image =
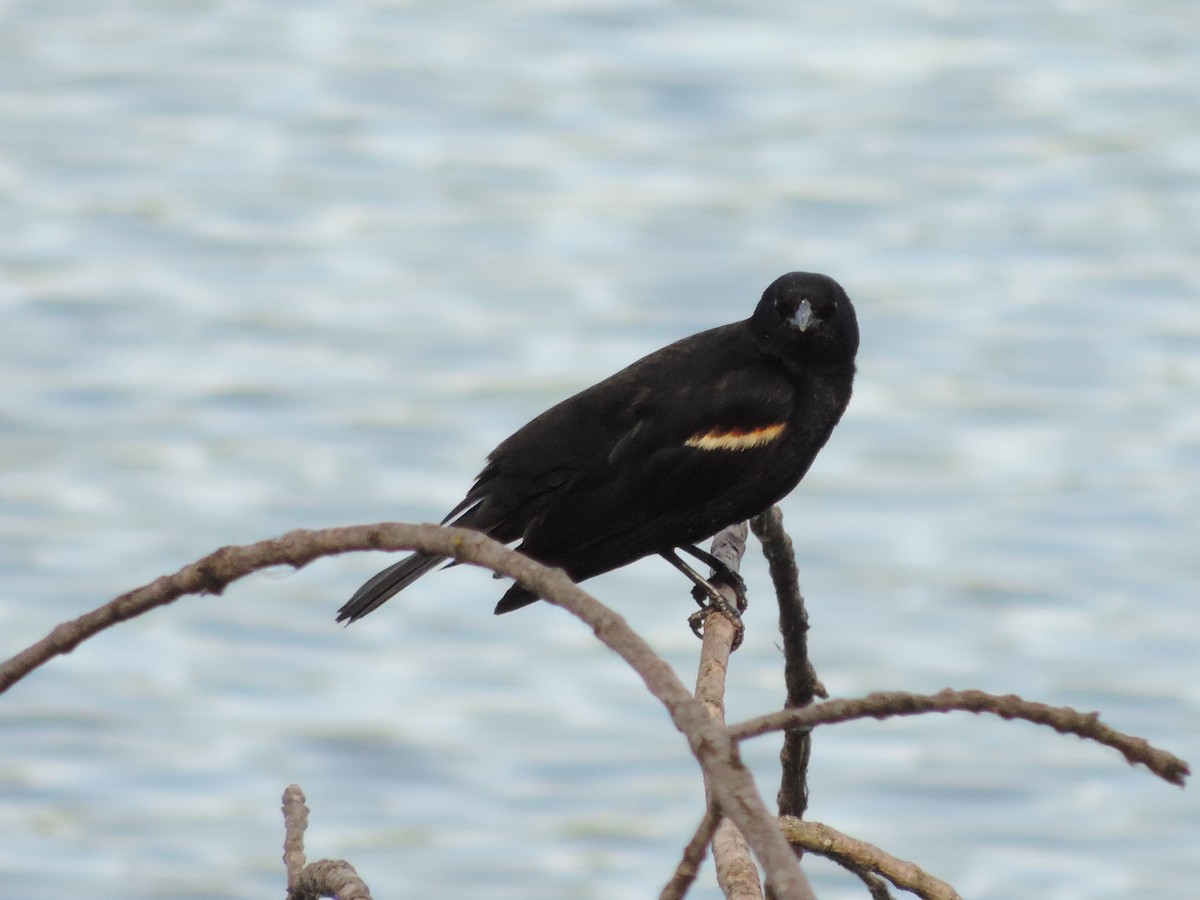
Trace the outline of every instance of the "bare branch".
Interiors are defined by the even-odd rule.
[[[0,665],[0,691],[5,690],[32,670],[113,625],[192,593],[220,593],[229,583],[254,571],[279,565],[303,566],[320,556],[367,549],[423,551],[478,565],[515,579],[555,605],[559,605],[585,622],[603,643],[622,657],[640,676],[652,694],[664,705],[677,729],[684,734],[705,775],[705,782],[724,814],[740,828],[782,898],[803,897],[804,881],[793,853],[759,795],[751,775],[740,762],[735,743],[724,726],[712,720],[671,669],[622,618],[577,586],[560,570],[548,568],[474,531],[430,525],[383,524],[314,531],[296,530],[279,538],[251,545],[225,547],[176,572],[119,597],[92,612],[56,627],[47,637]]]
[[[727,671],[736,635],[735,625],[722,613],[714,609],[705,617],[703,637],[695,694],[714,721],[724,724],[725,710],[724,702]],[[726,818],[722,817],[713,836],[713,854],[718,882],[725,896],[731,900],[760,900],[763,896],[759,874],[751,858],[749,847],[738,829]],[[744,522],[723,530],[713,540],[711,553],[734,572],[738,572],[748,530]],[[732,608],[737,608],[736,592],[728,586],[717,585]]]
[[[0,693],[55,656],[66,653],[106,628],[193,593],[218,594],[233,581],[252,572],[278,565],[302,566],[323,555],[370,549],[397,550],[414,549],[451,557],[509,576],[583,620],[597,636],[637,671],[652,694],[663,703],[677,728],[684,734],[703,771],[706,786],[722,812],[743,832],[780,900],[804,897],[807,887],[789,844],[784,840],[738,756],[736,740],[775,730],[813,727],[852,719],[960,710],[1023,719],[1114,747],[1132,763],[1142,763],[1170,783],[1182,785],[1190,771],[1186,762],[1135,737],[1119,733],[1100,722],[1097,715],[973,691],[918,695],[898,692],[874,694],[857,700],[835,700],[754,719],[729,729],[714,721],[663,660],[617,615],[570,581],[563,572],[546,567],[473,531],[429,525],[384,524],[313,531],[298,530],[258,544],[225,547],[176,572],[127,593],[77,619],[59,625],[38,642],[0,665]],[[322,870],[340,880],[346,869],[326,860]]]
[[[298,877],[306,862],[304,847],[304,834],[307,827],[309,810],[305,803],[305,797],[298,785],[292,784],[285,789],[282,800],[282,809],[284,818],[285,832],[283,860],[285,865],[289,890],[296,884]]]
[[[695,695],[704,705],[714,720],[724,724],[724,698],[726,678],[735,630],[729,619],[717,610],[711,610],[705,618],[701,653]],[[711,553],[734,572],[739,570],[748,531],[746,524],[742,523],[723,530],[714,538]],[[719,589],[733,608],[737,606],[735,593],[731,587],[717,585]]]
[[[322,897],[333,897],[339,900],[371,900],[371,896],[367,887],[359,878],[353,867],[343,860],[321,860],[308,865],[300,874],[296,883],[289,891],[288,900],[317,900]]]
[[[793,545],[783,526],[782,513],[776,505],[751,520],[750,527],[761,542],[778,599],[780,630],[784,651],[786,696],[784,707],[789,709],[809,706],[817,696],[827,697],[825,690],[818,680],[808,654],[807,638],[809,627],[808,617],[801,592]],[[803,817],[808,805],[807,771],[811,748],[811,731],[794,729],[786,731],[780,755],[781,779],[777,800],[779,814]]]
[[[710,801],[707,805],[705,813],[693,836],[685,848],[680,861],[671,879],[660,893],[659,900],[682,900],[694,882],[717,827],[721,820],[721,816],[715,805]]]
[[[764,896],[759,873],[753,862],[747,842],[731,820],[723,816],[713,837],[713,853],[718,883],[727,900],[761,900]]]
[[[805,850],[834,860],[858,873],[876,873],[899,888],[910,891],[927,900],[962,900],[953,887],[931,876],[914,864],[891,856],[873,845],[857,840],[821,823],[800,820],[795,817],[785,816],[780,818],[780,824],[789,841]]]
[[[309,813],[302,790],[295,784],[288,786],[283,795],[283,812],[285,824],[284,860],[287,871],[288,900],[317,900],[322,897],[333,897],[339,900],[371,900],[370,892],[351,864],[341,860],[321,860],[305,866],[304,837]]]
[[[872,900],[894,900],[893,896],[886,881],[871,872],[862,871],[853,873],[861,880],[866,888]]]
[[[792,728],[810,729],[817,726],[870,717],[880,719],[933,712],[962,711],[976,713],[990,713],[1006,719],[1019,719],[1050,727],[1062,734],[1073,734],[1116,749],[1132,764],[1141,763],[1157,775],[1170,783],[1182,786],[1190,770],[1187,762],[1166,751],[1151,746],[1146,740],[1119,732],[1100,722],[1098,713],[1081,713],[1068,707],[1055,707],[1026,700],[1014,695],[998,696],[975,690],[957,691],[947,689],[931,696],[902,692],[878,692],[862,698],[829,700],[803,709],[782,711],[755,718],[729,727],[739,740],[773,731]]]
[[[750,528],[761,543],[780,605],[781,627],[786,646],[794,634],[796,642],[806,642],[809,623],[799,583],[799,575],[792,542],[783,525],[782,513],[778,506],[774,506],[750,521]],[[799,706],[811,702],[814,697],[825,698],[827,694],[808,661],[806,652],[803,660],[789,661],[796,669],[786,672],[789,706]]]

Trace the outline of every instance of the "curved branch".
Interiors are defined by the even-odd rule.
[[[1020,719],[1052,728],[1060,733],[1076,735],[1116,749],[1132,764],[1141,763],[1157,775],[1170,783],[1182,786],[1190,770],[1188,763],[1168,752],[1154,747],[1144,739],[1119,732],[1100,722],[1098,713],[1082,713],[1068,707],[1056,707],[1025,700],[1015,695],[999,696],[976,690],[957,691],[947,689],[932,695],[922,695],[903,692],[878,692],[861,698],[829,700],[803,709],[786,710],[758,717],[729,727],[735,737],[740,740],[773,731],[813,727],[869,717],[878,719],[935,712],[959,711],[994,714],[1006,719]]]
[[[804,880],[790,846],[780,833],[725,727],[712,720],[663,659],[618,615],[574,584],[561,570],[549,568],[472,530],[439,526],[385,523],[377,525],[290,532],[280,538],[249,545],[224,547],[177,572],[129,592],[72,621],[59,625],[45,638],[0,665],[0,693],[55,656],[69,652],[85,640],[111,626],[191,593],[219,594],[228,584],[254,571],[284,564],[298,568],[321,556],[368,549],[425,551],[484,567],[517,580],[553,604],[561,606],[585,622],[599,638],[637,672],[652,694],[664,705],[677,729],[685,735],[720,811],[739,827],[781,898],[803,897]]]
[[[287,872],[288,900],[318,900],[323,897],[334,897],[338,900],[372,900],[369,890],[352,865],[345,861],[324,859],[306,865],[304,849],[304,833],[307,827],[309,810],[305,804],[305,797],[298,785],[292,784],[284,791],[282,809],[285,823],[284,860]]]
[[[785,835],[791,842],[809,852],[829,858],[859,873],[876,873],[897,887],[915,893],[926,900],[961,900],[960,896],[952,886],[931,876],[915,864],[893,857],[873,845],[850,837],[822,823],[807,821],[791,816],[781,816],[779,821]]]
[[[325,897],[332,897],[338,900],[372,900],[369,890],[359,877],[353,867],[345,861],[323,859],[307,865],[299,874],[296,881],[289,891],[288,900],[318,900]]]

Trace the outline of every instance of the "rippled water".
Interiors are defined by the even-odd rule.
[[[767,4],[409,3],[39,3],[0,5],[0,633],[8,656],[61,622],[222,545],[323,525],[438,518],[460,496],[493,444],[541,408],[673,338],[747,315],[764,285],[789,268],[829,272],[856,298],[864,336],[857,396],[830,446],[784,509],[800,555],[818,669],[832,693],[973,686],[1103,712],[1107,722],[1199,759],[1200,501],[1200,7],[1188,2]],[[11,896],[232,897],[281,891],[279,796],[289,781],[303,784],[313,810],[308,853],[352,859],[379,896],[638,898],[657,892],[700,813],[700,780],[682,742],[630,673],[562,612],[541,607],[497,620],[488,613],[502,587],[477,571],[442,572],[354,629],[333,626],[333,611],[384,559],[364,554],[248,579],[219,598],[192,598],[111,631],[47,666],[0,700],[0,871]],[[1028,726],[956,716],[842,726],[817,735],[811,814],[949,878],[966,897],[1190,898],[1200,875],[1200,804],[1102,750]],[[688,676],[697,648],[682,624],[690,602],[672,571],[651,560],[591,583]],[[781,702],[780,666],[762,563],[751,558],[750,634],[731,675],[730,716],[759,714]],[[809,866],[822,898],[862,897],[854,881],[818,861]],[[776,742],[761,740],[746,753],[772,796]]]

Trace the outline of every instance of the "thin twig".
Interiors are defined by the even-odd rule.
[[[784,657],[785,708],[800,708],[812,703],[815,695],[826,696],[809,658],[807,637],[809,628],[808,617],[799,583],[799,576],[792,542],[783,526],[782,512],[776,505],[750,521],[750,527],[760,542],[769,568],[779,608],[779,626]],[[777,804],[779,814],[802,818],[808,806],[807,774],[812,745],[811,730],[792,729],[785,732],[780,754],[781,773]],[[767,900],[776,900],[773,886],[767,884]],[[797,847],[797,857],[803,852]]]
[[[325,859],[307,865],[298,876],[295,886],[289,891],[288,900],[316,900],[323,897],[333,897],[339,900],[372,900],[367,886],[360,879],[352,866],[344,860],[331,860]]]
[[[334,897],[338,900],[371,900],[369,889],[348,862],[341,860],[321,860],[305,865],[304,834],[307,827],[309,813],[302,790],[295,784],[288,786],[283,795],[283,813],[285,825],[285,834],[283,859],[287,870],[288,900],[317,900],[322,897]]]
[[[696,698],[703,704],[714,721],[724,724],[725,716],[724,699],[726,679],[736,629],[728,617],[713,608],[705,617],[703,636],[695,693]],[[720,532],[714,539],[711,550],[712,554],[736,573],[739,568],[748,528],[743,523]],[[716,587],[733,609],[738,608],[734,589],[719,583]]]
[[[1082,713],[1068,707],[1055,707],[1026,700],[1014,695],[994,695],[975,690],[958,691],[947,689],[932,695],[922,695],[903,692],[878,692],[861,698],[828,700],[802,709],[781,711],[729,726],[739,740],[787,728],[807,728],[864,718],[886,718],[936,712],[960,711],[993,714],[1006,719],[1019,719],[1050,727],[1062,734],[1073,734],[1113,748],[1122,753],[1130,764],[1142,763],[1155,774],[1172,784],[1183,786],[1190,769],[1187,762],[1166,751],[1153,747],[1145,739],[1121,733],[1102,723],[1097,712]]]
[[[660,893],[659,900],[682,900],[695,881],[704,858],[721,818],[716,806],[710,800],[706,807],[705,813],[693,836],[686,846],[681,858],[671,879]]]
[[[714,609],[705,617],[704,630],[695,695],[715,721],[724,724],[726,678],[736,630],[729,617]],[[712,846],[718,884],[728,900],[763,900],[760,876],[754,864],[745,838],[729,819],[722,817],[713,836]],[[711,553],[734,572],[738,572],[748,530],[744,522],[721,531],[713,540]],[[734,588],[718,584],[718,588],[732,608],[738,608]]]
[[[786,816],[779,820],[784,833],[790,841],[808,851],[834,860],[859,873],[865,872],[878,874],[899,888],[915,893],[926,900],[962,900],[952,886],[931,876],[913,863],[896,858],[870,844],[850,837],[824,824]]]
[[[283,859],[286,869],[288,890],[292,889],[306,863],[304,847],[304,834],[307,827],[309,810],[305,802],[305,797],[299,786],[292,784],[285,789],[282,800],[282,809],[285,827],[285,834]]]
[[[809,658],[807,637],[809,622],[800,586],[793,545],[783,526],[782,513],[776,505],[751,520],[751,528],[762,544],[779,604],[779,624],[785,660],[785,708],[800,708],[810,705],[817,696],[826,696]],[[779,814],[802,818],[808,806],[807,768],[811,752],[811,731],[788,729],[780,754],[781,780],[777,801]]]
[[[886,881],[871,872],[853,872],[863,883],[867,890],[871,900],[894,900],[894,897]]]

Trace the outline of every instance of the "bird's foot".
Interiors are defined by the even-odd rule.
[[[693,586],[692,595],[698,605],[705,608],[709,606],[715,596],[722,598],[719,607],[729,604],[717,588],[722,585],[730,588],[735,592],[737,612],[744,612],[748,606],[748,601],[746,595],[747,586],[739,574],[727,569],[726,573],[716,572],[702,585],[698,584]]]
[[[745,592],[747,588],[744,580],[738,573],[716,556],[693,545],[687,545],[679,548],[708,565],[713,572],[705,583],[726,585],[733,588],[738,598],[739,609],[743,612],[746,608]],[[697,580],[692,594],[701,604],[708,595],[706,588]]]
[[[736,597],[735,603],[731,604],[724,594],[712,583],[707,583],[708,591],[699,585],[693,589],[693,594],[701,608],[688,617],[688,622],[694,634],[699,638],[703,638],[704,623],[711,612],[719,612],[731,622],[734,628],[734,635],[730,651],[735,650],[743,643],[745,628],[740,614],[747,608],[744,582],[738,586],[732,586]]]
[[[742,642],[745,629],[739,612],[747,608],[745,581],[738,574],[711,554],[689,544],[680,548],[702,561],[707,562],[713,570],[713,575],[706,579],[681,560],[674,550],[662,551],[660,555],[689,579],[694,585],[692,593],[701,609],[689,617],[689,625],[698,637],[702,637],[704,620],[710,611],[719,611],[734,625],[735,633],[731,649],[736,649]],[[735,596],[735,603],[731,604],[724,594],[718,589],[717,584],[731,588]]]

